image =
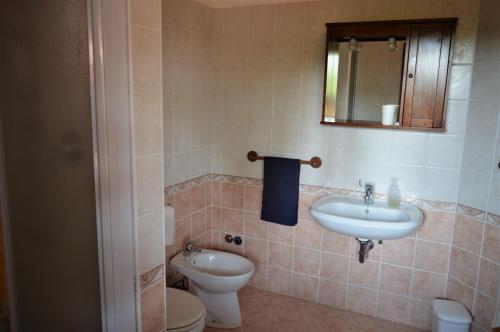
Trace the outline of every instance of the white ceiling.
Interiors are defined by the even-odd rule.
[[[288,3],[297,2],[316,1],[320,0],[195,0],[195,1],[207,6],[215,8],[219,8],[240,7],[244,6],[265,5],[273,4]]]

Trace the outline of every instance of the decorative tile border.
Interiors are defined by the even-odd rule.
[[[261,179],[250,178],[246,178],[247,184],[254,185],[263,185],[263,180]]]
[[[167,185],[164,189],[164,195],[166,196],[170,195],[174,193],[174,186],[172,185],[168,186]]]
[[[187,190],[195,186],[208,182],[212,180],[208,174],[206,175],[205,175],[194,178],[174,184],[175,185],[169,185],[164,188],[164,193],[166,196],[169,195],[179,192]]]
[[[313,185],[301,184],[299,186],[299,191],[302,192],[321,195],[325,194],[325,187]]]
[[[164,277],[164,264],[162,264],[158,266],[140,275],[140,287],[141,291]]]
[[[427,200],[421,200],[421,204],[419,205],[423,208],[432,209],[442,210],[444,211],[455,212],[457,208],[457,204],[455,203],[443,201]]]
[[[451,212],[455,212],[491,223],[491,224],[500,225],[500,216],[493,214],[488,214],[484,211],[461,204],[451,202],[432,200],[420,199],[412,197],[404,197],[404,202],[426,209],[431,209]],[[263,185],[263,180],[261,179],[212,173],[211,173],[172,185],[166,186],[164,189],[165,196],[189,189],[197,185],[208,182],[215,181],[228,183],[256,185]],[[314,185],[300,184],[299,189],[300,193],[305,193],[317,195],[346,195],[356,197],[360,197],[364,195],[362,191]],[[386,195],[382,193],[375,193],[375,199],[385,199]]]
[[[495,214],[488,213],[487,216],[487,222],[491,224],[498,225],[500,226],[500,216],[499,216]]]
[[[486,212],[472,207],[467,206],[462,204],[458,204],[457,207],[457,212],[464,215],[478,219],[483,220],[483,222],[486,218]]]

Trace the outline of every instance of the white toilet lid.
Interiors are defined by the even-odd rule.
[[[181,290],[167,287],[167,330],[181,328],[195,323],[205,315],[205,308],[202,302],[192,294]]]
[[[470,314],[463,304],[455,301],[439,299],[433,299],[433,309],[439,319],[449,322],[461,324],[470,324],[472,320]]]

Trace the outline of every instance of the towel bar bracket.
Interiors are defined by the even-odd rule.
[[[314,157],[310,159],[312,160],[300,160],[300,164],[303,164],[310,165],[314,168],[318,168],[322,166],[322,162],[321,158],[317,157]],[[249,151],[247,155],[247,159],[252,162],[254,162],[257,160],[264,160],[264,157],[260,156],[254,151]]]

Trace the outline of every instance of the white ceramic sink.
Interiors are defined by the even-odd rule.
[[[405,237],[415,233],[422,223],[423,217],[421,210],[415,206],[402,202],[399,208],[390,208],[385,201],[381,201],[375,200],[373,205],[366,205],[363,198],[357,197],[335,195],[322,198],[313,203],[310,209],[310,213],[317,222],[329,230],[351,236],[365,239],[382,240],[396,239]]]

